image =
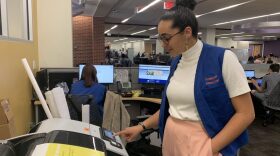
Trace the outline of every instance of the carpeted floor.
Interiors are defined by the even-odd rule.
[[[267,127],[263,127],[262,124],[263,120],[260,118],[256,118],[252,125],[250,126],[248,130],[249,136],[249,144],[242,148],[240,152],[240,156],[280,156],[280,120],[276,120],[274,124],[268,125]]]

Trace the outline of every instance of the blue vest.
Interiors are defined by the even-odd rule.
[[[225,86],[222,73],[223,57],[224,57],[225,49],[213,46],[207,44],[203,44],[203,48],[198,62],[195,78],[194,91],[195,101],[197,108],[199,114],[204,127],[211,138],[215,137],[225,126],[235,113],[229,94]],[[173,75],[182,56],[177,56],[172,61],[170,74],[166,85],[163,93],[161,106],[160,111],[159,125],[159,129],[162,140],[163,140],[164,132],[166,121],[169,116],[169,105],[168,100],[166,94],[166,90],[171,78]],[[245,131],[236,139],[230,144],[220,151],[224,156],[234,156],[237,154],[237,150],[248,142],[247,132]]]

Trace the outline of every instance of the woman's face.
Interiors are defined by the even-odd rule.
[[[158,26],[158,31],[159,37],[158,37],[161,42],[162,46],[166,51],[170,53],[171,56],[176,56],[187,50],[188,42],[189,39],[192,35],[191,28],[187,27],[184,31],[180,32],[179,28],[172,28],[173,21],[169,20],[160,21],[160,22]]]

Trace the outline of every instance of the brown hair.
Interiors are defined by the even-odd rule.
[[[94,83],[98,83],[97,75],[97,71],[95,67],[91,64],[86,64],[82,71],[81,81],[82,80],[84,80],[85,81],[84,86],[87,87],[91,87]]]
[[[278,64],[271,64],[269,68],[270,68],[272,72],[279,72],[280,65]]]

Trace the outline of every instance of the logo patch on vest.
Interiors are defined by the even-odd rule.
[[[217,84],[220,80],[217,75],[216,75],[209,77],[205,78],[206,85],[208,85]]]

